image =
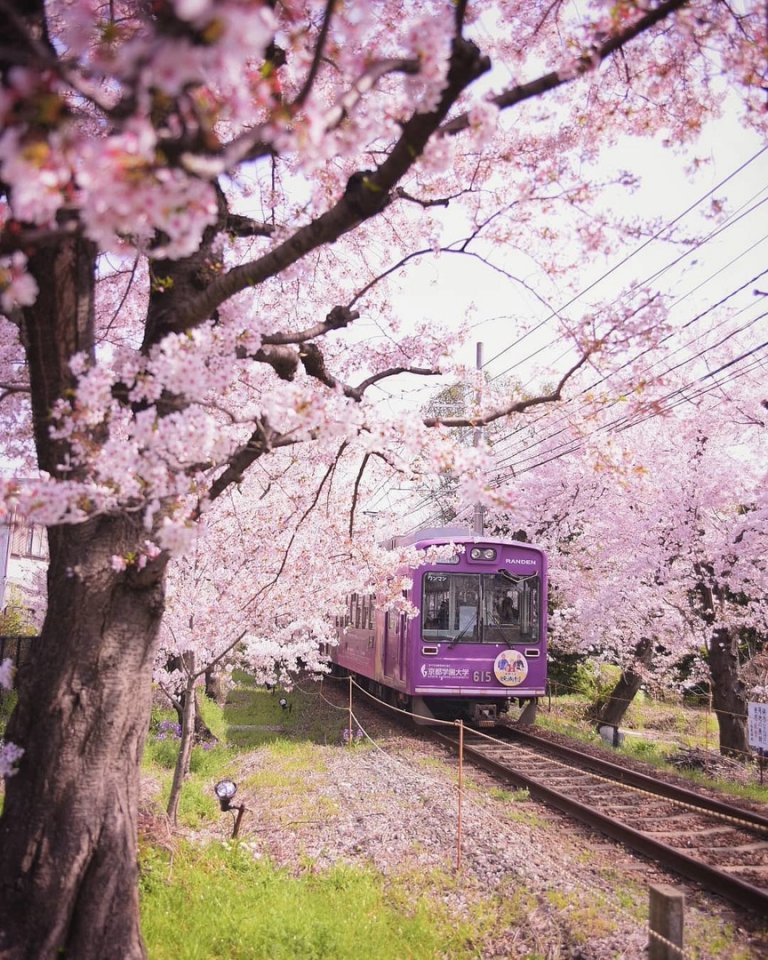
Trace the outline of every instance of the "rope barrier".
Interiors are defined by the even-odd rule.
[[[352,711],[350,715],[363,737],[386,763],[397,768],[406,780],[428,790],[439,801],[445,799],[444,791],[447,784],[423,771],[415,770],[412,765],[392,755],[366,730],[357,714]],[[649,922],[640,921],[625,909],[618,900],[611,898],[615,912],[634,928],[640,928],[648,935],[649,941],[654,941],[684,960],[695,960],[694,954],[665,937],[651,926]],[[398,714],[418,721],[419,715],[387,702],[364,688],[352,676],[340,678],[330,676],[321,678],[349,684],[350,690],[354,687],[376,704]],[[478,810],[486,812],[485,805],[470,794],[462,784],[447,783],[453,795]],[[507,742],[484,731],[472,729],[473,736],[505,748],[509,746]],[[349,707],[332,703],[320,690],[316,695],[333,709],[347,712]],[[430,726],[443,726],[456,730],[456,722],[430,718]],[[714,813],[721,820],[743,826],[746,822],[724,814]],[[657,795],[641,788],[622,784],[637,793],[657,800]],[[663,799],[680,807],[695,810],[694,806],[683,801]],[[613,783],[609,778],[591,773],[598,781]],[[460,850],[457,856],[457,871],[461,864]],[[754,824],[746,823],[749,827],[754,829]]]
[[[358,716],[353,714],[355,722],[365,738],[378,753],[391,765],[406,771],[406,779],[439,791],[438,796],[444,791],[446,784],[423,773],[415,771],[413,767],[393,756],[374,739],[362,725]],[[617,898],[610,897],[616,913],[633,928],[640,930],[657,940],[669,946],[685,960],[694,960],[693,956],[678,947],[653,930],[648,923],[643,924],[622,907]],[[470,794],[462,784],[448,784],[456,797],[470,807],[487,815],[487,806]],[[375,703],[402,715],[417,718],[416,714],[385,702],[352,680],[353,685]],[[503,746],[509,746],[506,742],[482,731],[472,731],[481,738]],[[458,827],[459,845],[456,870],[461,871],[461,828]],[[437,726],[447,726],[456,729],[456,723],[449,721],[438,721]],[[571,871],[570,877],[575,884],[580,885],[581,877]],[[342,678],[348,682],[350,678]]]

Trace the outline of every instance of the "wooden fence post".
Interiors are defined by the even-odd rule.
[[[462,816],[463,794],[463,758],[464,736],[464,727],[463,720],[454,721],[459,728],[459,752],[458,775],[458,800],[457,823],[457,842],[456,869],[457,873],[461,871],[462,839]]]
[[[685,898],[682,892],[673,887],[664,885],[651,885],[649,889],[650,893],[649,914],[649,947],[648,956],[649,960],[681,960],[683,953],[684,903]]]

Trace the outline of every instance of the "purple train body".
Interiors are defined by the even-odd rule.
[[[454,542],[465,549],[448,563],[426,564],[412,571],[413,585],[407,596],[420,611],[414,619],[376,609],[374,597],[352,595],[346,616],[338,621],[339,644],[330,653],[336,667],[358,676],[371,692],[416,714],[420,721],[465,719],[480,725],[493,725],[514,701],[524,708],[519,720],[533,723],[537,699],[545,693],[547,673],[547,559],[543,551],[530,544],[475,535],[452,528],[423,529],[404,538],[397,538],[392,545],[411,545],[422,548]]]

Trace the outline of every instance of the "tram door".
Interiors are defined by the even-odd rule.
[[[385,619],[385,647],[384,670],[385,676],[393,680],[401,682],[404,680],[405,660],[405,647],[407,627],[407,621],[404,614],[396,614],[388,612]]]

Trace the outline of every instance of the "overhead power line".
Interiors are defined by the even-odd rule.
[[[671,228],[746,169],[763,154],[768,150],[768,144],[754,154],[728,175],[650,237],[579,292],[575,294],[559,308],[552,311],[533,327],[491,357],[483,364],[486,367],[518,345],[553,319],[643,251]],[[514,365],[492,379],[496,379],[513,369]]]

